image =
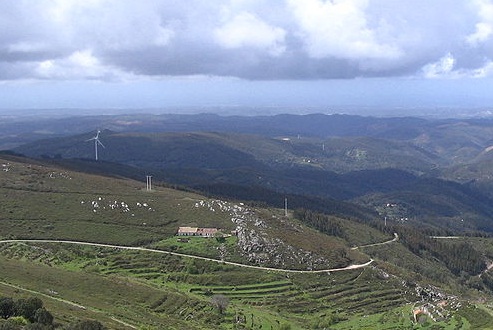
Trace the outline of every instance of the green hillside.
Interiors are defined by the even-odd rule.
[[[30,159],[2,156],[0,160],[0,239],[0,296],[19,298],[33,296],[40,297],[61,325],[80,319],[96,319],[111,329],[320,329],[330,327],[345,329],[361,327],[386,329],[433,328],[479,328],[478,315],[484,328],[493,324],[487,308],[479,310],[469,303],[479,298],[488,303],[489,275],[478,278],[478,270],[471,263],[457,264],[458,256],[466,251],[470,262],[477,260],[481,273],[490,254],[480,254],[478,245],[447,243],[423,238],[425,233],[406,226],[367,225],[362,219],[349,219],[300,208],[285,215],[283,210],[224,199],[208,198],[199,194],[157,186],[151,191],[146,191],[145,182],[78,172]],[[197,237],[181,240],[174,235],[179,226],[217,227],[227,233],[235,229],[239,235],[218,239]],[[430,316],[421,315],[421,326],[414,323],[412,310],[425,305],[431,310]],[[334,269],[359,264],[361,268],[338,271]],[[41,239],[50,241],[4,241],[16,239]],[[68,240],[88,243],[109,244],[113,246],[79,244]],[[222,313],[214,301],[226,302]],[[319,273],[310,270],[327,270]]]
[[[323,139],[319,138],[299,138],[291,136],[268,137],[259,135],[249,135],[234,133],[209,133],[205,132],[191,133],[118,133],[107,130],[101,133],[100,137],[106,148],[100,148],[100,160],[158,169],[186,168],[225,169],[241,167],[254,167],[285,168],[300,167],[321,169],[341,173],[364,169],[399,168],[414,171],[426,171],[446,161],[410,143],[366,137],[352,137]],[[18,147],[14,151],[30,156],[40,157],[77,158],[94,158],[94,145],[92,141],[86,141],[93,136],[87,134],[55,139],[41,140]]]
[[[413,138],[390,139],[373,136],[320,138],[316,137],[279,136],[275,137],[232,133],[209,133],[205,132],[187,133],[118,133],[107,130],[99,135],[106,148],[99,147],[99,162],[90,161],[94,156],[94,143],[87,141],[92,135],[88,134],[39,141],[19,147],[15,151],[31,156],[44,158],[78,170],[142,180],[150,172],[156,181],[188,187],[209,195],[268,203],[269,206],[281,207],[285,195],[291,198],[297,207],[306,207],[346,217],[369,218],[382,218],[381,208],[388,204],[399,204],[401,218],[413,219],[419,224],[453,231],[493,231],[493,203],[487,163],[483,160],[488,154],[470,160],[471,164],[452,166],[462,149],[472,144],[477,155],[488,142],[485,138],[489,125],[479,125],[477,132],[472,132],[473,123],[453,124],[445,122],[433,127],[433,135]],[[389,132],[392,127],[386,124],[384,131]],[[461,223],[464,218],[468,221],[465,226]]]

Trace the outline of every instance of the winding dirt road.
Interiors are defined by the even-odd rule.
[[[173,252],[155,249],[140,247],[125,246],[108,244],[83,242],[79,241],[57,240],[52,240],[34,239],[30,240],[26,239],[18,240],[1,240],[0,244],[5,243],[55,243],[66,244],[81,245],[99,247],[111,248],[123,250],[132,250],[165,254],[189,258],[204,260],[224,264],[247,268],[288,273],[326,273],[342,271],[347,271],[367,267],[375,260],[371,259],[367,263],[360,264],[355,264],[340,268],[335,268],[319,270],[298,270],[274,268],[250,265],[204,257]],[[385,244],[391,242],[377,243],[375,244]],[[396,238],[392,241],[396,240],[398,234],[395,234]]]
[[[396,242],[399,238],[398,234],[396,233],[394,233],[394,238],[391,240],[379,243],[376,243],[359,246],[353,247],[350,249],[355,250],[361,248],[376,246],[384,245],[389,244],[393,242]]]

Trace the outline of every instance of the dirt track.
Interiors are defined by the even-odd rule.
[[[139,247],[124,246],[107,244],[75,241],[55,240],[46,240],[35,239],[31,240],[1,240],[0,243],[52,243],[69,244],[90,246],[111,248],[125,250],[134,250],[155,253],[159,253],[203,260],[241,267],[263,270],[272,271],[291,273],[327,273],[341,271],[347,271],[367,267],[375,260],[371,259],[367,263],[359,264],[355,264],[340,268],[334,268],[319,270],[298,270],[274,268],[250,265],[226,261],[204,257],[173,252],[161,250]],[[376,243],[379,244],[384,244],[389,242],[385,242],[383,243]]]

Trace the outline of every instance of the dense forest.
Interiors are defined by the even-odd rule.
[[[400,242],[406,246],[411,252],[420,257],[431,257],[439,260],[455,275],[459,275],[465,273],[471,276],[480,274],[486,267],[482,254],[466,242],[460,242],[456,243],[432,238],[436,235],[436,231],[414,227],[407,225],[400,225],[398,226],[390,226],[380,229],[390,234],[397,233],[399,237]],[[345,238],[344,228],[340,221],[335,217],[305,209],[297,209],[295,212],[295,217],[301,220],[303,223],[328,235],[343,238]],[[376,223],[368,223],[372,226]]]
[[[424,256],[429,255],[442,261],[449,270],[456,275],[464,272],[470,275],[479,275],[486,267],[481,253],[475,249],[469,244],[465,242],[456,243],[432,238],[426,231],[408,226],[396,226],[394,229],[399,235],[401,241],[410,251],[419,256]]]

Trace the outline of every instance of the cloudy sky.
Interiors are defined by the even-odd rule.
[[[493,0],[158,0],[0,0],[0,109],[51,108],[151,108],[193,106],[316,107],[386,107],[390,108],[437,107],[493,107]]]

